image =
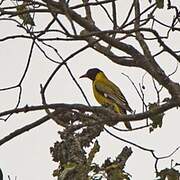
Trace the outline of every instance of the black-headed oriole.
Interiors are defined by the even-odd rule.
[[[118,113],[125,114],[126,114],[126,111],[132,112],[132,110],[128,104],[128,103],[124,96],[118,87],[112,82],[107,78],[103,71],[102,71],[97,68],[92,68],[87,71],[87,73],[79,77],[82,78],[86,77],[92,80],[93,92],[96,99],[100,104],[106,107],[108,106],[113,107],[114,111]],[[128,122],[124,122],[125,126],[130,130],[132,129],[130,122],[126,121]]]

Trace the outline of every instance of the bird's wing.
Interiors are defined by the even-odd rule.
[[[124,96],[120,90],[115,84],[108,80],[109,81],[102,81],[98,80],[100,81],[96,81],[95,86],[96,90],[102,95],[107,98],[108,98],[113,101],[121,107],[122,109],[132,112],[132,110],[129,106],[127,101]]]

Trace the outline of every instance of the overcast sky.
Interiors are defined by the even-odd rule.
[[[50,153],[49,148],[57,141],[61,141],[57,132],[62,128],[55,124],[51,119],[49,121],[38,127],[28,132],[13,139],[0,147],[0,167],[4,174],[4,180],[8,179],[8,175],[14,180],[16,176],[18,180],[53,180],[52,174],[54,169],[58,168],[58,164],[53,162]],[[126,97],[131,107],[138,112],[142,112],[142,103],[131,83],[122,73],[128,75],[137,85],[141,82],[144,71],[139,69],[120,66],[113,63],[103,56],[91,49],[88,49],[71,59],[68,64],[77,80],[83,89],[91,105],[98,105],[93,96],[90,81],[83,79],[79,79],[79,76],[83,74],[90,68],[97,67],[104,71],[108,77],[119,86]],[[156,155],[163,156],[167,155],[174,151],[179,145],[179,129],[180,125],[179,118],[179,112],[176,108],[166,113],[163,122],[163,127],[151,133],[147,129],[131,132],[118,132],[109,127],[106,127],[117,135],[144,147],[155,150]],[[124,146],[132,147],[133,153],[127,162],[125,170],[132,175],[132,180],[151,180],[155,177],[154,160],[151,154],[143,151],[120,141],[103,132],[98,139],[101,148],[96,157],[96,162],[101,163],[108,157],[115,158],[121,151]],[[23,73],[27,62],[31,44],[31,40],[19,39],[14,40],[8,40],[0,43],[0,88],[8,87],[17,84]],[[20,106],[41,104],[40,87],[40,83],[44,84],[57,65],[47,60],[37,47],[33,51],[30,67],[25,79],[22,84],[23,88]],[[86,104],[85,100],[77,87],[64,66],[55,76],[48,88],[46,93],[48,103],[79,103]],[[15,114],[6,122],[0,120],[0,138],[2,138],[18,128],[35,121],[44,115],[46,115],[44,111],[29,113]],[[1,112],[12,108],[16,105],[19,89],[0,92],[0,106]],[[87,43],[82,42],[76,42],[72,43],[66,42],[54,42],[52,43],[58,50],[64,59]],[[14,22],[1,21],[0,38],[16,34],[25,34]],[[159,64],[161,64],[167,74],[172,73],[176,67],[176,61],[170,56],[165,53],[156,59]],[[152,85],[152,80],[147,73],[144,79],[144,84],[146,88],[144,91],[146,102],[156,102],[156,93]],[[158,168],[170,167],[171,159],[175,159],[175,162],[180,162],[180,150],[170,158],[160,161]],[[46,14],[35,17],[36,28],[43,28],[50,18]],[[100,14],[96,17],[98,10],[93,9],[96,19],[96,25],[104,29],[110,28],[103,19],[104,14]],[[179,34],[171,33],[169,44],[173,49],[178,50],[179,46],[180,38]],[[123,0],[119,6],[119,21],[123,21],[129,7],[127,3],[131,0],[126,1],[126,5]],[[157,16],[161,18],[165,23],[169,22],[169,18],[173,16],[165,10],[158,10]],[[56,60],[60,61],[54,52],[42,46],[47,53]],[[178,82],[180,73],[179,69],[171,78]],[[152,51],[156,52],[159,44],[150,44]],[[162,93],[162,97],[170,97],[165,89]],[[133,127],[144,124],[145,122],[132,123]],[[123,122],[117,125],[124,129]],[[128,42],[138,47],[134,41]],[[177,4],[178,0],[171,1]],[[14,4],[9,1],[10,5]],[[148,5],[148,1],[144,5]]]

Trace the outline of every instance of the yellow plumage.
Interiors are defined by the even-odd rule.
[[[113,108],[115,112],[123,114],[126,114],[126,110],[127,111],[133,112],[132,111],[127,102],[124,96],[118,87],[106,77],[104,73],[100,70],[96,68],[92,68],[94,69],[87,70],[89,71],[84,75],[80,77],[87,77],[91,79],[92,80],[93,92],[95,97],[98,102],[99,103],[104,106],[107,107],[109,106]],[[126,127],[129,129],[132,129],[131,126],[130,122],[124,122]]]

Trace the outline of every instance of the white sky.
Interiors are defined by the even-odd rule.
[[[57,132],[60,128],[51,120],[42,125],[14,139],[0,147],[0,167],[3,171],[4,175],[4,180],[8,180],[7,175],[10,175],[12,180],[17,176],[17,180],[39,180],[43,179],[50,180],[54,179],[52,175],[53,170],[59,165],[53,162],[49,150],[53,143],[60,140]],[[91,86],[91,82],[87,80],[79,80],[79,76],[85,73],[90,67],[97,67],[103,70],[109,78],[119,86],[120,86],[130,105],[134,109],[140,113],[142,104],[134,88],[127,78],[121,74],[122,72],[126,74],[138,85],[141,81],[142,76],[145,72],[139,69],[123,67],[112,63],[105,57],[95,52],[94,50],[88,49],[70,60],[68,64],[92,105],[98,105],[92,94]],[[118,132],[108,128],[117,135],[144,147],[154,149],[157,155],[162,156],[167,155],[176,149],[179,145],[178,139],[180,122],[179,121],[179,111],[175,109],[167,112],[164,119],[162,128],[156,130],[150,134],[147,129],[133,132]],[[19,80],[25,68],[30,48],[30,40],[19,39],[0,42],[0,88],[11,86],[16,84]],[[23,92],[20,106],[41,104],[40,89],[40,83],[44,84],[57,65],[47,60],[39,50],[35,48],[33,54],[29,70],[23,83]],[[79,103],[86,104],[79,90],[70,77],[64,66],[56,75],[48,88],[46,96],[49,103]],[[143,151],[131,146],[133,153],[127,162],[125,170],[132,175],[132,180],[152,180],[154,177],[154,160],[150,153]],[[106,133],[102,133],[98,138],[101,149],[96,158],[96,162],[102,163],[102,161],[108,157],[115,158],[121,151],[124,146],[130,146],[112,137]],[[0,138],[2,138],[14,130],[37,120],[45,114],[43,111],[39,112],[13,115],[7,122],[0,121]],[[18,90],[10,90],[5,92],[0,92],[0,112],[14,107],[17,101]],[[56,42],[52,43],[64,58],[86,44],[82,42],[68,43],[70,42]],[[158,63],[161,64],[167,74],[173,72],[177,64],[172,57],[165,53],[157,58]],[[5,21],[0,21],[1,25],[0,34],[0,38],[10,35],[20,33],[24,32],[17,28],[15,23],[8,23]],[[145,76],[145,84],[146,90],[144,91],[147,103],[156,101],[156,97],[155,90],[151,88],[152,82],[148,75]],[[180,162],[180,150],[170,158],[160,161],[159,168],[170,167],[170,160],[175,158],[175,162]],[[170,39],[169,45],[174,49],[178,51],[180,38],[178,33],[172,33]],[[49,18],[45,15],[35,18],[36,28],[42,27]],[[104,14],[98,14],[96,25],[104,29],[110,28],[102,18]],[[158,16],[167,23],[171,15],[167,11],[164,18],[165,10],[159,10]],[[119,5],[124,6],[119,13],[119,17],[126,15],[127,9],[128,0],[125,5],[123,2]],[[179,69],[176,74],[171,77],[178,82],[180,73]],[[59,60],[52,51],[47,50],[48,54],[56,60]],[[150,44],[154,52],[160,47],[156,44]],[[168,96],[167,91],[163,91],[162,97]],[[135,41],[129,42],[134,46]],[[178,0],[171,1],[177,4]],[[121,122],[118,126],[124,127]],[[132,123],[136,127],[138,123]],[[98,11],[94,10],[96,16]]]

